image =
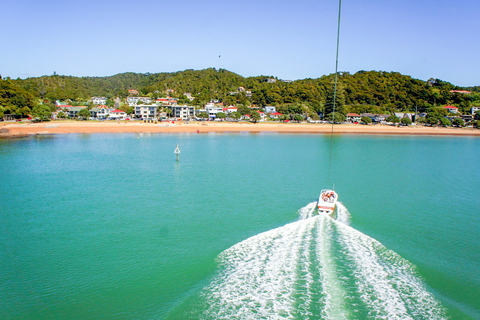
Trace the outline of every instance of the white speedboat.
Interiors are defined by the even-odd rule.
[[[318,201],[317,206],[318,211],[319,215],[321,213],[332,214],[335,208],[337,200],[338,200],[338,194],[333,190],[327,189],[325,189],[321,191]]]

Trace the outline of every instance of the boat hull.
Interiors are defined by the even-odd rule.
[[[338,194],[335,191],[326,189],[321,192],[318,200],[317,207],[318,213],[320,214],[322,213],[330,215],[334,212],[338,198]]]

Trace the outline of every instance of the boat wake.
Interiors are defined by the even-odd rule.
[[[218,258],[221,269],[201,294],[202,307],[189,315],[205,319],[365,319],[443,319],[447,318],[443,307],[426,288],[424,283],[415,270],[415,266],[374,239],[349,226],[350,214],[342,204],[338,202],[337,221],[324,214],[315,215],[315,201],[299,210],[300,220],[257,235],[239,243],[223,252]]]

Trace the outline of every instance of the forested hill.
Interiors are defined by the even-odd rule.
[[[55,75],[32,78],[3,81],[27,94],[29,102],[31,95],[42,101],[68,100],[79,103],[87,101],[93,96],[117,97],[126,97],[129,89],[136,89],[143,95],[148,95],[154,98],[164,96],[168,93],[172,96],[181,98],[181,102],[198,105],[202,105],[211,100],[217,100],[229,105],[234,104],[255,105],[260,106],[275,105],[280,108],[290,105],[301,105],[316,113],[328,111],[328,102],[333,92],[334,75],[328,75],[315,79],[307,79],[285,82],[272,76],[244,77],[223,69],[218,70],[212,68],[201,70],[188,70],[171,73],[142,74],[136,73],[124,73],[106,77],[79,77]],[[394,72],[372,71],[360,71],[354,74],[340,73],[337,93],[340,112],[393,112],[399,110],[425,110],[429,107],[453,104],[461,111],[466,111],[474,104],[480,104],[480,87],[469,88],[474,94],[452,94],[450,90],[466,90],[450,83],[437,79],[422,81]],[[0,92],[0,102],[5,108],[14,102],[7,100],[5,92]],[[196,99],[189,102],[183,94],[188,92]]]

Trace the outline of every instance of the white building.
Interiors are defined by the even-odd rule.
[[[110,111],[116,110],[113,108],[109,108],[105,106],[102,107],[94,108],[92,108],[92,110],[96,110],[96,117],[99,119],[106,119],[108,116]]]
[[[152,101],[152,99],[148,97],[129,97],[131,96],[127,97],[127,102],[129,105],[130,106],[136,106],[139,102],[143,102],[145,104],[150,104]]]
[[[108,118],[119,120],[125,120],[127,116],[127,113],[121,110],[116,109],[111,111],[110,110]]]
[[[91,100],[94,105],[105,105],[107,101],[107,98],[105,97],[92,97]]]
[[[128,98],[127,96],[127,102],[129,105],[130,106],[136,106],[139,100],[139,97],[133,97],[129,96]]]
[[[444,106],[444,108],[448,110],[448,112],[454,113],[458,113],[458,108],[454,106]]]
[[[136,118],[147,119],[152,119],[157,118],[157,106],[155,105],[136,105],[134,108],[134,114]]]
[[[172,111],[172,117],[174,117],[178,119],[187,120],[195,117],[195,107],[191,106],[183,105],[174,105],[169,107]]]
[[[208,103],[206,106],[206,111],[209,115],[209,117],[215,119],[218,112],[223,112],[223,108],[222,107],[218,107],[216,106],[212,103]]]
[[[476,115],[474,114],[480,111],[480,106],[473,106],[471,109],[471,110],[472,115]]]
[[[237,112],[238,110],[238,108],[233,106],[229,106],[226,111],[226,114],[231,114],[229,113]]]
[[[264,112],[258,111],[257,111],[260,115],[260,121],[265,121],[266,119],[266,114]],[[255,112],[254,110],[253,112]]]
[[[275,113],[276,111],[276,107],[274,106],[265,106],[265,113]]]

